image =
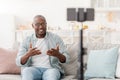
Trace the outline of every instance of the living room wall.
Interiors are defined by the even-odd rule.
[[[19,28],[17,27],[26,26],[31,27],[32,20],[35,15],[37,14],[41,14],[45,16],[47,20],[48,24],[48,26],[53,27],[60,27],[64,29],[65,29],[69,28],[66,18],[66,8],[71,7],[76,7],[74,8],[81,7],[89,7],[90,5],[90,0],[83,0],[85,1],[77,0],[0,0],[0,14],[1,16],[5,15],[4,16],[2,19],[0,16],[1,20],[5,18],[7,20],[8,18],[8,22],[5,24],[11,24],[6,26],[4,26],[1,22],[0,25],[2,25],[2,27],[0,27],[0,30],[5,33],[0,35],[0,40],[4,42],[2,42],[0,43],[1,47],[7,47],[5,46],[9,47],[7,46],[8,44],[10,49],[11,48],[13,43],[14,43],[15,39],[15,29]],[[8,36],[6,37],[2,37],[5,36],[6,36],[5,30],[7,29],[7,32]],[[8,17],[13,17],[12,21],[11,23],[11,18]],[[4,27],[6,27],[6,29],[1,29]],[[5,42],[6,44],[6,45],[4,44]]]
[[[31,23],[33,16],[37,14],[41,14],[45,16],[47,19],[49,25],[52,26],[56,26],[65,27],[67,25],[66,22],[66,8],[71,7],[89,7],[90,5],[90,0],[83,0],[85,1],[77,0],[3,0],[5,1],[0,1],[1,8],[0,9],[0,13],[10,14],[14,14],[12,15],[16,16],[16,21],[17,25],[24,24],[29,23],[27,24]]]

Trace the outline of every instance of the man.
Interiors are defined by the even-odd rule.
[[[32,26],[35,32],[35,33],[25,39],[21,45],[16,59],[16,64],[19,66],[24,67],[21,72],[22,78],[22,80],[60,80],[61,76],[64,75],[64,71],[60,65],[60,64],[69,62],[69,57],[63,42],[61,38],[58,36],[52,33],[46,31],[47,23],[45,17],[41,15],[38,15],[34,17]]]

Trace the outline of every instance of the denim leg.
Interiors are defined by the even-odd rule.
[[[42,73],[38,68],[34,67],[27,67],[23,69],[22,74],[22,80],[41,80],[42,76]]]
[[[60,80],[61,75],[59,70],[54,68],[50,68],[52,69],[46,69],[48,70],[44,71],[42,78],[42,80]]]

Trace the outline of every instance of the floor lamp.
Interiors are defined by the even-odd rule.
[[[67,8],[67,21],[74,21],[81,22],[80,37],[80,52],[79,56],[80,56],[79,60],[80,64],[80,69],[77,71],[79,72],[78,75],[79,73],[78,80],[84,80],[84,57],[83,42],[83,22],[88,21],[94,21],[94,8],[86,8],[88,9],[81,8],[75,9],[77,8]]]

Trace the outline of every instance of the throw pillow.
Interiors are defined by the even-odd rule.
[[[17,53],[17,51],[9,50],[1,48],[0,49],[0,74],[7,74],[5,73],[10,74],[20,74],[20,67],[17,66],[15,61]]]
[[[78,61],[79,57],[78,58],[79,50],[79,43],[76,43],[74,44],[69,47],[68,46],[68,51],[70,58],[70,62],[67,64],[62,64],[63,67],[65,71],[65,74],[66,76],[70,75],[74,75],[74,79],[75,78],[79,75],[77,74],[78,68],[80,64]]]
[[[119,53],[117,64],[116,73],[116,77],[120,78],[120,50]]]
[[[115,76],[117,62],[118,52],[118,47],[116,47],[112,48],[103,50],[94,50],[90,51],[88,58],[87,67],[87,69],[85,73],[85,78],[97,78],[95,77],[99,78],[97,77],[102,78],[114,78]]]

